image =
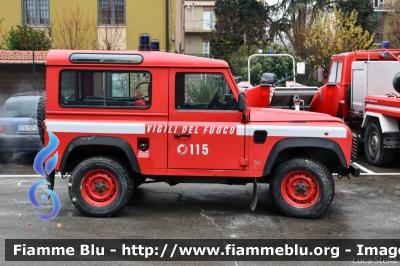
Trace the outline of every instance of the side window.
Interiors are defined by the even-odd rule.
[[[100,71],[81,71],[67,70],[60,73],[60,86],[59,90],[60,94],[60,105],[66,107],[73,106],[103,107],[107,108],[111,107],[128,108],[149,108],[151,100],[151,76],[149,72],[122,72]]]
[[[101,26],[120,26],[125,25],[125,11],[126,7],[125,4],[125,0],[98,0],[98,25]]]
[[[23,24],[25,24],[31,26],[50,26],[49,17],[49,0],[23,0],[22,3],[22,18]]]
[[[342,62],[333,62],[331,66],[331,69],[329,77],[328,82],[334,83],[338,83],[341,82],[342,66]]]
[[[176,84],[175,93],[175,108],[178,110],[186,109],[209,110],[237,110],[237,102],[223,74],[219,73],[177,73],[175,80]]]

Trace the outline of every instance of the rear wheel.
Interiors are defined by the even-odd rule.
[[[373,165],[378,166],[388,166],[393,162],[395,153],[395,149],[390,149],[384,148],[383,138],[383,134],[378,120],[373,120],[369,122],[366,130],[364,138],[364,148],[367,160]]]
[[[302,218],[315,218],[322,214],[329,206],[333,199],[335,190],[334,183],[332,176],[327,168],[319,162],[309,158],[293,158],[283,163],[277,168],[272,177],[270,184],[270,193],[273,201],[281,212],[288,216]]]
[[[70,179],[69,194],[72,202],[80,211],[87,215],[98,217],[112,216],[117,214],[124,208],[131,196],[133,191],[133,182],[131,178],[128,174],[129,173],[125,166],[116,160],[108,157],[96,156],[87,159],[80,163],[74,170]]]
[[[7,164],[12,162],[13,156],[13,152],[0,152],[0,162],[3,163],[7,163]]]
[[[42,95],[39,99],[37,111],[37,124],[39,136],[43,144],[44,144],[44,133],[43,122],[45,119],[45,112],[46,96],[44,95]]]

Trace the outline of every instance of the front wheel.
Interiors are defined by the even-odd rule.
[[[369,163],[376,166],[386,166],[390,165],[393,161],[395,154],[395,149],[390,149],[384,148],[383,138],[383,134],[378,120],[373,120],[368,123],[364,138],[364,148],[366,157]]]
[[[125,166],[116,160],[108,157],[97,156],[88,158],[79,164],[74,170],[70,178],[69,194],[72,202],[81,212],[89,216],[100,217],[113,216],[120,212],[125,206],[132,195],[133,189],[133,183],[132,178],[127,174],[129,173]]]
[[[271,198],[281,212],[287,216],[301,218],[315,218],[322,214],[329,206],[333,199],[335,191],[334,181],[330,172],[324,165],[319,162],[309,158],[293,158],[281,164],[276,170],[271,178],[270,187]]]

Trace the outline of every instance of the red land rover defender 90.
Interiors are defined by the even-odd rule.
[[[347,175],[358,171],[351,166],[352,133],[341,119],[318,113],[269,108],[270,86],[258,86],[240,93],[226,61],[153,51],[87,51],[51,50],[48,55],[47,64],[46,98],[41,99],[38,109],[38,120],[41,137],[47,145],[49,141],[47,131],[51,132],[60,140],[57,150],[59,159],[54,169],[64,175],[70,175],[69,192],[72,202],[81,212],[91,216],[109,216],[117,214],[126,205],[135,189],[147,179],[166,182],[172,185],[180,183],[207,183],[240,184],[254,183],[253,209],[257,201],[257,183],[269,183],[271,198],[282,213],[292,217],[313,218],[323,213],[331,203],[335,191],[332,173]],[[54,172],[47,177],[52,186],[54,182]]]

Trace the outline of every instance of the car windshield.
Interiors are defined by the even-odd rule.
[[[2,117],[36,117],[37,115],[37,111],[38,103],[40,96],[20,96],[16,97],[12,97],[7,100],[3,107],[2,114],[1,112]]]

